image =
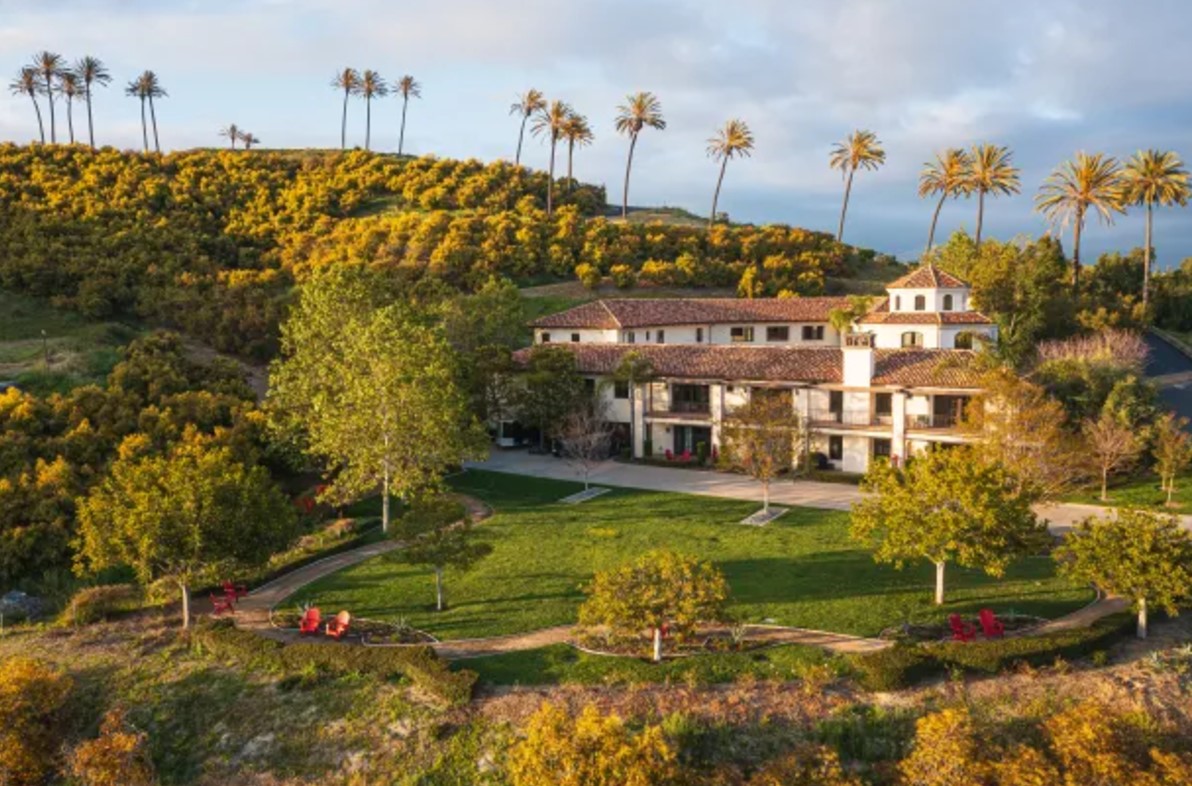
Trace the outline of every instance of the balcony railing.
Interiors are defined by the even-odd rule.
[[[951,413],[943,414],[907,415],[905,427],[909,430],[945,430],[958,428],[960,421],[959,416]]]
[[[886,426],[892,424],[892,416],[885,414],[877,414],[862,410],[811,410],[810,415],[811,424],[821,425],[866,426]]]
[[[669,411],[675,413],[709,414],[710,410],[710,402],[706,401],[671,401]]]

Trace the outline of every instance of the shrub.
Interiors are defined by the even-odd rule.
[[[617,288],[624,289],[632,287],[636,281],[636,273],[632,266],[625,264],[615,264],[610,269],[610,275],[614,284]]]
[[[938,667],[923,650],[916,646],[898,643],[888,648],[851,657],[851,662],[857,671],[858,682],[865,688],[872,691],[891,691],[906,687],[912,683],[936,672]]]
[[[698,462],[701,466],[707,464],[708,454],[708,446],[706,442],[701,441],[696,444],[696,454]]]
[[[108,619],[111,615],[136,609],[141,602],[141,593],[136,586],[129,584],[114,584],[86,588],[75,593],[60,615],[58,622],[62,625],[86,625],[98,621]]]
[[[603,278],[599,269],[594,265],[587,263],[581,263],[575,267],[575,273],[577,278],[586,289],[594,289],[599,286]]]
[[[43,783],[53,769],[62,736],[62,727],[65,720],[65,707],[73,688],[73,682],[68,675],[40,661],[18,657],[0,663],[0,782],[8,786],[32,786]]]
[[[85,786],[153,786],[157,781],[148,750],[148,738],[146,734],[131,729],[126,725],[124,711],[118,708],[108,712],[102,721],[99,738],[81,743],[75,748],[70,757],[69,774]]]

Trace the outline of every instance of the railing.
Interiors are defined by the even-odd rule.
[[[710,411],[710,402],[706,401],[672,401],[668,411],[675,413],[685,413],[708,414]]]
[[[951,413],[945,414],[907,415],[905,427],[909,430],[954,429],[960,425],[960,419],[958,415]]]
[[[893,416],[882,414],[876,414],[863,410],[811,410],[810,419],[813,424],[826,425],[835,424],[849,426],[882,426],[891,425]]]

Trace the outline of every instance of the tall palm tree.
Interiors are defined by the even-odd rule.
[[[1189,175],[1179,155],[1173,151],[1146,150],[1139,151],[1124,164],[1121,174],[1124,186],[1123,200],[1126,204],[1146,206],[1144,257],[1143,308],[1149,304],[1149,294],[1153,225],[1153,210],[1156,205],[1167,206],[1179,205],[1184,207],[1192,195],[1189,184]]]
[[[389,94],[389,87],[385,80],[378,72],[371,70],[365,70],[360,77],[360,84],[357,94],[366,101],[366,138],[365,149],[370,151],[371,131],[371,102],[373,98],[381,98]]]
[[[232,150],[236,150],[236,144],[240,138],[241,130],[234,122],[219,131],[219,135],[228,139]]]
[[[149,153],[147,117],[146,119],[146,107],[148,95],[145,91],[142,83],[142,79],[138,78],[129,82],[124,89],[127,96],[138,98],[140,102],[141,119],[143,136],[143,153]]]
[[[971,161],[968,188],[969,193],[978,193],[978,211],[975,242],[978,248],[981,244],[985,195],[1015,194],[1020,192],[1019,170],[1011,164],[1011,152],[1007,147],[988,144],[982,144],[973,146],[970,156]]]
[[[845,183],[845,190],[838,230],[837,241],[842,240],[845,221],[854,174],[859,169],[877,170],[885,161],[885,152],[875,134],[867,130],[856,130],[843,141],[835,144],[830,156],[830,168],[841,170]]]
[[[573,112],[570,106],[562,101],[556,100],[551,102],[549,106],[539,112],[532,127],[532,135],[537,136],[546,136],[550,145],[550,154],[547,201],[547,216],[550,217],[553,213],[554,174],[557,144],[562,135],[567,123]]]
[[[515,166],[520,166],[520,157],[526,124],[529,118],[546,108],[547,104],[545,97],[539,90],[531,88],[518,98],[510,107],[510,115],[521,115],[521,121],[517,149],[515,157]]]
[[[102,61],[92,56],[85,56],[76,61],[73,69],[83,83],[83,92],[87,107],[89,141],[91,148],[95,148],[92,107],[93,85],[105,86],[110,83],[112,78]]]
[[[126,86],[125,94],[140,99],[144,149],[147,154],[149,149],[148,138],[148,127],[146,123],[145,111],[147,103],[152,126],[154,141],[154,149],[160,154],[160,145],[156,120],[154,99],[168,97],[168,93],[162,87],[156,74],[152,70],[147,70]]]
[[[410,97],[421,98],[421,86],[412,75],[404,75],[398,81],[395,86],[396,92],[402,96],[403,102],[401,125],[398,154],[402,155],[404,146],[404,132],[406,124],[406,114]]]
[[[1052,224],[1062,229],[1071,224],[1073,228],[1073,263],[1072,284],[1074,291],[1079,291],[1081,266],[1080,257],[1080,243],[1086,217],[1090,207],[1103,223],[1111,224],[1114,212],[1125,213],[1122,203],[1122,181],[1120,165],[1115,158],[1098,153],[1090,155],[1080,150],[1072,160],[1062,163],[1047,178],[1035,199],[1037,210],[1045,215]]]
[[[43,50],[43,51],[34,55],[32,66],[40,75],[43,81],[43,86],[50,112],[50,143],[56,143],[56,129],[53,90],[55,80],[64,67],[64,58],[59,54]]]
[[[254,144],[258,144],[262,141],[251,132],[246,130],[241,130],[239,133],[239,138],[244,144],[245,150],[251,150]]]
[[[594,139],[594,135],[587,118],[573,111],[567,119],[562,132],[563,138],[567,140],[568,146],[568,163],[567,170],[568,192],[569,194],[574,186],[573,169],[573,159],[576,146],[586,146],[591,144]]]
[[[626,102],[618,107],[618,114],[615,121],[616,130],[629,136],[630,140],[623,191],[622,218],[627,216],[629,182],[634,151],[640,131],[647,127],[662,130],[666,129],[666,122],[663,117],[659,100],[651,92],[638,92],[627,97]]]
[[[967,152],[959,148],[950,148],[941,153],[937,153],[935,161],[926,163],[920,175],[918,195],[922,198],[939,194],[939,199],[932,218],[926,250],[930,252],[933,247],[938,218],[944,202],[949,198],[968,194],[971,160]]]
[[[38,124],[41,144],[45,144],[45,134],[44,125],[37,97],[42,91],[39,75],[33,67],[28,66],[21,68],[17,75],[8,85],[11,95],[27,95],[30,99],[34,106]]]
[[[341,125],[341,150],[346,148],[346,128],[349,98],[358,93],[360,86],[360,76],[355,69],[348,67],[336,74],[331,83],[332,87],[343,91],[343,103]]]
[[[58,89],[60,94],[64,96],[66,105],[70,144],[74,145],[75,139],[73,127],[73,101],[83,95],[83,87],[77,74],[70,70],[61,70],[58,76]]]
[[[708,140],[707,153],[721,164],[713,199],[709,222],[709,228],[715,223],[718,200],[728,160],[734,157],[749,157],[754,147],[754,138],[746,123],[738,119],[733,119],[726,122],[723,128],[719,129],[714,137]]]

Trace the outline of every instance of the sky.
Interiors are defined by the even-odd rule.
[[[104,59],[116,80],[94,98],[97,142],[130,149],[140,146],[138,103],[123,95],[123,86],[144,68],[155,70],[170,95],[157,108],[163,148],[223,145],[217,131],[231,123],[251,130],[266,147],[332,147],[338,145],[341,97],[329,84],[342,67],[372,68],[391,80],[411,73],[423,84],[423,97],[410,103],[405,151],[454,158],[513,159],[519,125],[508,105],[529,86],[566,101],[591,120],[596,142],[576,154],[576,177],[607,185],[611,201],[619,199],[628,141],[614,130],[616,107],[633,91],[652,90],[662,103],[667,129],[643,132],[635,155],[630,204],[679,206],[707,215],[718,167],[704,154],[708,138],[730,117],[746,120],[757,139],[753,157],[730,162],[719,207],[737,221],[784,223],[835,232],[843,186],[827,163],[831,145],[859,127],[874,130],[887,150],[887,163],[880,171],[857,173],[844,239],[910,260],[924,245],[934,204],[916,197],[917,174],[938,149],[988,142],[1009,146],[1022,173],[1023,194],[988,201],[985,236],[1039,235],[1049,228],[1032,208],[1035,191],[1053,167],[1082,149],[1126,157],[1141,148],[1172,149],[1192,158],[1192,70],[1187,63],[1192,4],[1184,0],[633,0],[202,0],[0,0],[0,64],[14,74],[36,52],[46,48],[74,59],[87,53]],[[1160,267],[1192,256],[1192,209],[1166,209],[1155,214],[1155,244]],[[1089,222],[1083,256],[1142,245],[1143,213],[1136,209],[1110,226]],[[29,141],[37,132],[29,99],[0,94],[0,140]],[[396,150],[401,102],[391,97],[373,105],[373,149]],[[975,227],[976,200],[958,200],[944,207],[939,234]],[[364,144],[364,102],[352,104],[348,144]],[[549,154],[545,144],[528,138],[522,163],[545,168]]]

